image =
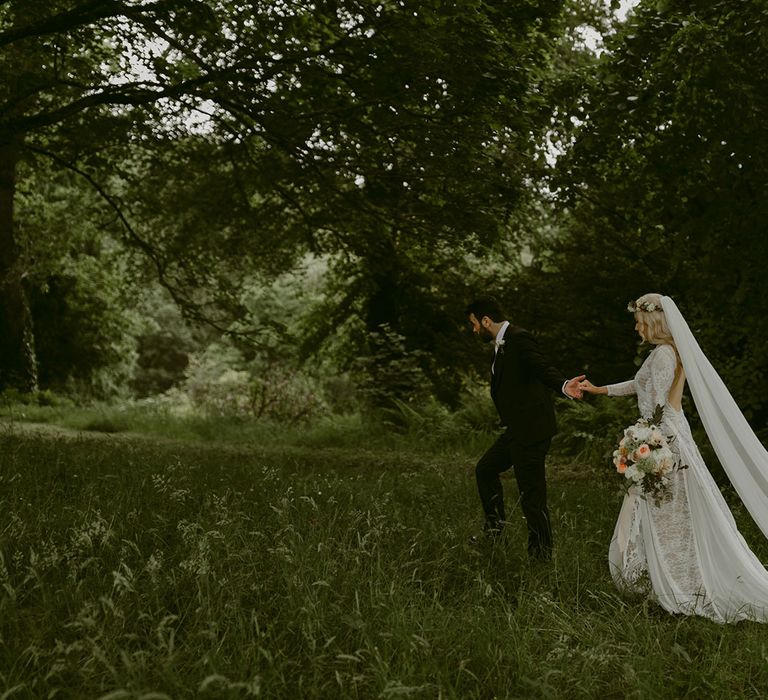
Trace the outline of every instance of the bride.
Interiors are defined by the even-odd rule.
[[[756,523],[768,538],[768,453],[757,438],[715,370],[701,350],[672,298],[648,293],[628,306],[635,313],[636,329],[643,340],[655,346],[632,381],[597,387],[587,380],[580,385],[584,392],[614,396],[636,394],[641,417],[650,419],[658,405],[663,409],[662,429],[685,468],[671,473],[668,498],[658,504],[632,486],[624,499],[610,546],[609,559],[612,577],[619,588],[647,595],[669,612],[703,616],[722,623],[745,619],[768,622],[768,573],[745,542],[694,441],[680,403],[686,378],[698,411],[713,446],[729,478]]]

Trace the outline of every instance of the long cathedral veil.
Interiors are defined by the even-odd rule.
[[[670,297],[662,296],[661,305],[681,359],[696,407],[715,451],[725,471],[744,504],[764,535],[768,538],[768,453],[753,431],[722,380],[701,349],[676,304]]]

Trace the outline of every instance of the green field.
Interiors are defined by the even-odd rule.
[[[460,450],[407,449],[402,441],[385,450],[383,436],[374,434],[365,449],[289,444],[265,437],[235,444],[48,429],[38,433],[7,422],[0,433],[0,698],[579,698],[727,698],[768,696],[768,628],[751,622],[722,627],[705,620],[671,617],[651,604],[618,596],[607,571],[606,552],[619,502],[614,483],[598,468],[555,462],[549,465],[550,495],[558,551],[552,564],[532,566],[526,561],[524,533],[513,480],[508,479],[509,539],[489,552],[467,544],[481,522],[472,469],[476,455]]]

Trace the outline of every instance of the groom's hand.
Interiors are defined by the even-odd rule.
[[[567,381],[562,389],[564,393],[571,398],[579,400],[583,398],[583,392],[580,386],[581,381],[584,380],[586,375],[580,375]]]

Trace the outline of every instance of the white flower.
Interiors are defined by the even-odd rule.
[[[673,453],[669,449],[668,447],[664,446],[655,451],[654,456],[660,472],[665,472],[673,467],[675,462]]]
[[[626,478],[638,483],[643,480],[643,474],[636,465],[632,464],[627,467],[625,474],[624,474]]]
[[[630,301],[627,306],[627,310],[633,313],[640,311],[649,312],[653,312],[657,310],[662,310],[660,305],[653,302],[642,302],[638,304],[636,301]]]

